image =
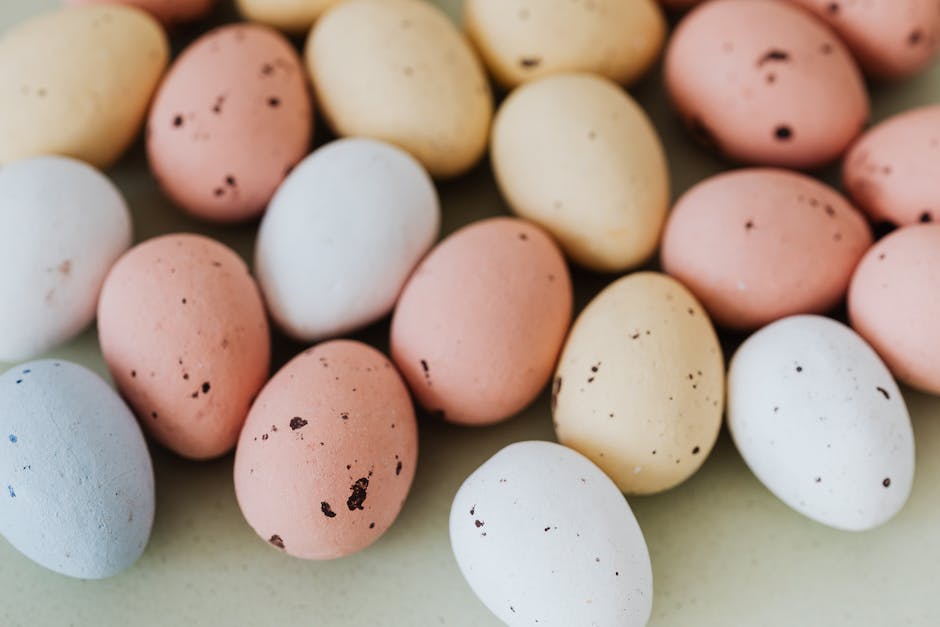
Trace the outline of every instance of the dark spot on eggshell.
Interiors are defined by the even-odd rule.
[[[209,382],[203,382],[202,387],[201,385],[201,390],[203,394],[207,394],[210,390],[211,386]]]
[[[220,197],[224,195],[225,191],[222,187],[218,187],[213,190],[213,194],[217,197]]]
[[[285,547],[284,543],[282,539],[279,535],[275,534],[269,538],[269,543],[280,549],[284,549]]]
[[[774,62],[785,62],[789,61],[790,57],[789,53],[783,50],[777,49],[771,49],[758,59],[757,66],[760,67],[767,63]]]
[[[833,45],[827,42],[823,43],[820,47],[820,52],[824,55],[828,55],[832,53],[833,51]]]
[[[267,102],[268,106],[272,108],[276,108],[280,106],[281,102],[279,98],[275,97],[270,97]]]
[[[521,231],[518,235],[518,238],[523,241],[527,241],[528,240],[528,236],[526,233],[522,232]]]
[[[803,370],[802,366],[797,365],[795,369],[797,373],[801,373]]]
[[[347,420],[349,419],[349,415],[348,412],[343,412],[340,414],[340,418],[343,420]]]
[[[308,421],[300,417],[293,417],[289,423],[290,428],[295,431],[302,428],[308,424]]]
[[[839,2],[830,2],[826,8],[827,12],[832,15],[838,14],[840,10]]]
[[[397,463],[395,472],[396,476],[400,475],[403,465],[401,461],[398,461]]]
[[[268,440],[269,436],[270,435],[266,433],[261,436],[261,439],[264,441]]]
[[[184,123],[184,119],[182,115],[176,115],[173,119],[173,123],[172,121],[173,126],[177,128],[182,127]]]
[[[788,141],[792,139],[793,135],[793,131],[789,126],[785,125],[780,125],[775,128],[774,133],[775,138],[779,141]]]
[[[692,454],[695,455],[696,455],[700,452],[700,448],[699,446],[695,446],[692,450]]]
[[[821,483],[822,479],[821,477],[816,477],[815,479],[815,483]]]
[[[470,510],[469,512],[470,516],[474,516],[475,514],[475,505],[473,505]]]
[[[130,372],[132,378],[136,378],[137,375],[136,370],[132,370],[131,373]]]
[[[484,522],[478,519],[476,519],[474,523],[477,528],[480,528],[484,526],[485,524]]]
[[[933,221],[932,213],[929,211],[925,211],[920,214],[919,219],[920,223],[929,223]]]
[[[231,187],[235,187],[237,183],[235,177],[230,174],[226,176],[225,181],[227,185]]]
[[[152,411],[151,414],[150,414],[153,419],[157,419],[158,418],[158,414],[156,411]]]
[[[889,478],[885,478],[882,482],[883,487],[887,488],[890,487],[891,483],[891,479]]]
[[[537,57],[523,57],[519,59],[519,64],[522,68],[529,69],[533,69],[539,66],[541,62],[541,59]]]
[[[752,220],[748,220],[745,224],[745,230],[748,231],[752,230],[755,226],[753,221]]]
[[[261,68],[261,75],[268,76],[274,73],[274,66],[269,63],[264,63]]]
[[[877,391],[883,395],[885,399],[890,400],[890,396],[888,392],[885,388],[879,386],[879,387],[876,388]]]
[[[369,485],[369,479],[365,477],[360,478],[350,487],[351,493],[347,500],[347,506],[350,511],[363,510],[363,504],[367,497],[367,489]]]
[[[908,44],[911,46],[916,46],[920,44],[923,40],[923,31],[919,29],[915,29],[909,34],[908,39]]]
[[[334,518],[336,515],[336,513],[332,511],[330,504],[325,501],[321,501],[321,511],[326,517],[330,518]]]
[[[559,396],[562,386],[562,377],[558,376],[554,379],[552,391],[551,400],[552,409],[554,410],[557,406],[558,394]]]
[[[375,527],[375,522],[371,522],[369,526],[369,529],[374,529]]]

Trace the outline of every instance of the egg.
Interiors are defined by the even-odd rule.
[[[573,299],[571,281],[563,256],[549,236],[536,226],[518,219],[499,217],[473,223],[453,233],[430,252],[405,285],[393,315],[391,330],[391,354],[420,405],[450,422],[466,425],[488,425],[512,417],[532,402],[549,380],[570,322]]]
[[[856,203],[869,214],[873,220],[903,225],[940,220],[940,186],[936,185],[940,177],[940,105],[932,105],[911,110],[889,118],[868,131],[855,143],[844,160],[842,174],[844,187]]]
[[[605,287],[584,309],[573,326],[563,350],[554,379],[552,401],[554,426],[559,442],[583,454],[608,474],[622,491],[632,494],[650,494],[665,491],[686,480],[699,469],[714,446],[721,425],[724,394],[724,366],[719,342],[709,318],[693,295],[677,281],[660,273],[646,272],[630,274]]]
[[[491,145],[492,166],[501,192],[513,212],[542,226],[557,239],[567,255],[577,264],[600,272],[620,272],[644,263],[655,251],[669,205],[669,179],[664,149],[646,113],[620,87],[602,78],[586,74],[563,74],[532,81],[514,91],[502,104],[494,123]]]
[[[873,242],[866,219],[835,190],[809,176],[778,169],[748,168],[721,174],[700,182],[679,199],[669,218],[662,245],[662,264],[665,271],[679,280],[695,294],[718,325],[740,330],[755,329],[780,318],[799,313],[825,313],[842,301],[857,263]]]
[[[734,442],[748,466],[768,489],[791,508],[820,523],[843,530],[864,531],[884,523],[902,508],[910,493],[914,470],[914,441],[910,419],[903,397],[885,365],[865,342],[849,328],[827,317],[802,315],[782,319],[758,331],[743,343],[731,361],[728,378],[728,423]]]
[[[0,361],[20,361],[43,353],[75,336],[92,322],[101,286],[110,267],[131,244],[131,218],[123,196],[107,178],[92,167],[70,158],[47,156],[20,160],[0,169],[0,269],[0,303]]]
[[[650,617],[653,598],[653,581],[649,554],[643,534],[629,506],[615,484],[590,460],[570,449],[551,442],[530,441],[511,444],[492,456],[467,478],[455,496],[450,513],[450,540],[460,571],[481,601],[506,625],[616,625],[626,627],[643,627]]]
[[[911,386],[940,396],[940,336],[936,329],[936,322],[940,316],[940,275],[936,270],[940,265],[940,224],[905,226],[884,238],[868,251],[859,264],[852,279],[848,295],[848,311],[853,328],[871,344],[899,380]]]
[[[305,34],[317,18],[326,10],[341,0],[236,0],[236,5],[240,13],[245,19],[269,25],[292,34]]]
[[[155,505],[154,479],[150,455],[140,429],[129,409],[112,389],[95,374],[78,365],[64,361],[46,360],[20,364],[0,377],[0,534],[15,548],[38,565],[69,577],[96,579],[110,577],[132,566],[143,553],[151,532]]]
[[[534,78],[565,71],[580,71],[597,73],[619,83],[632,84],[645,73],[656,59],[663,45],[666,27],[662,12],[655,0],[600,0],[588,3],[574,3],[567,0],[534,1],[526,0],[468,0],[464,5],[464,21],[467,32],[492,74],[501,85],[511,88]]]
[[[331,128],[340,136],[366,136],[397,145],[414,155],[435,178],[449,178],[464,173],[481,158],[485,150],[492,113],[492,95],[483,67],[467,41],[440,9],[423,0],[350,0],[339,4],[324,14],[314,27],[307,42],[306,59],[320,109]]]
[[[256,269],[272,319],[293,338],[308,342],[353,331],[390,313],[408,276],[436,239],[441,219],[437,194],[429,175],[413,157],[394,146],[366,138],[348,138],[328,144],[303,161],[279,189],[262,222],[256,244]]]
[[[362,550],[382,536],[395,521],[408,494],[417,462],[417,427],[413,406],[403,381],[388,359],[375,349],[356,341],[340,340],[319,344],[294,358],[265,386],[252,408],[240,437],[235,459],[234,478],[237,500],[247,521],[264,541],[294,557],[320,560],[337,558]]]
[[[75,5],[108,4],[120,3],[139,8],[146,11],[167,26],[172,26],[179,23],[193,21],[204,17],[212,8],[215,0],[66,0],[67,4]]]
[[[736,162],[806,169],[823,166],[839,157],[863,128],[869,115],[869,102],[862,76],[848,50],[829,28],[801,8],[784,3],[759,0],[715,0],[698,7],[680,21],[666,50],[664,71],[666,87],[672,101],[692,133],[703,143]]]
[[[151,239],[133,248],[118,261],[105,280],[98,306],[98,331],[103,356],[119,389],[136,413],[145,431],[159,442],[183,457],[194,459],[214,458],[227,452],[234,446],[253,399],[267,379],[270,359],[270,338],[261,295],[244,262],[230,248],[200,235],[174,234]]]
[[[108,167],[121,156],[135,138],[142,125],[150,99],[165,68],[168,56],[168,44],[165,33],[154,19],[139,10],[118,5],[67,8],[38,15],[14,26],[0,37],[0,166],[31,155],[56,154],[74,157],[102,169]]]

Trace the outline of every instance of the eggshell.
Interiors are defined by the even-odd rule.
[[[435,6],[422,0],[348,0],[329,10],[316,24],[307,43],[306,59],[319,105],[328,123],[337,134],[372,137],[401,147],[416,157],[434,177],[447,178],[459,175],[474,165],[484,153],[492,114],[492,94],[483,68],[469,44],[444,13]]]
[[[848,296],[848,309],[853,328],[871,344],[899,380],[923,391],[940,395],[940,335],[937,331],[937,321],[940,317],[940,244],[940,225],[907,226],[885,237],[872,247],[860,262],[852,279]]]
[[[341,0],[236,0],[235,4],[241,14],[245,19],[265,24],[293,34],[305,34],[318,17],[326,10]]]
[[[107,4],[119,3],[145,10],[168,27],[179,23],[193,21],[204,17],[212,8],[215,0],[66,0],[66,4],[76,5]]]
[[[872,219],[902,225],[940,220],[940,150],[940,105],[933,105],[912,110],[892,117],[865,133],[853,146],[845,158],[842,175],[845,188],[858,205],[868,213]]]
[[[620,83],[628,84],[637,80],[655,61],[663,45],[666,27],[664,16],[655,0],[598,0],[588,3],[576,3],[569,0],[468,0],[464,5],[464,22],[469,36],[497,81],[505,87],[513,87],[531,79],[559,72],[580,71],[596,73]]]
[[[93,320],[99,292],[107,272],[116,260],[131,244],[131,217],[122,195],[106,177],[90,166],[68,158],[49,156],[21,160],[0,169],[0,269],[0,356],[0,361],[18,361],[36,356],[75,336]]]
[[[83,367],[68,362],[47,360],[21,364],[0,377],[0,534],[28,558],[46,568],[71,577],[97,579],[112,576],[130,567],[142,554],[150,536],[155,506],[154,479],[150,455],[142,434],[129,409],[105,382]]]
[[[486,425],[511,417],[532,402],[548,381],[568,329],[572,307],[572,287],[565,261],[553,241],[539,228],[522,220],[500,217],[473,223],[450,235],[423,260],[405,286],[394,313],[391,330],[391,354],[420,405],[451,422],[467,425]]]
[[[867,221],[838,192],[808,176],[783,170],[754,168],[737,170],[709,178],[693,187],[679,200],[669,218],[662,245],[662,268],[689,288],[703,304],[717,324],[734,329],[755,329],[780,318],[799,313],[824,313],[842,301],[856,265],[873,241]]]
[[[367,138],[341,139],[319,149],[296,168],[278,191],[261,225],[256,245],[256,269],[272,318],[290,335],[304,342],[354,331],[389,313],[413,268],[434,243],[439,229],[440,209],[437,194],[430,177],[416,160],[399,148]]]
[[[839,529],[861,531],[883,524],[902,508],[910,493],[914,470],[914,441],[909,415],[899,388],[878,356],[859,336],[837,321],[818,316],[794,316],[771,324],[748,338],[736,353],[730,365],[728,385],[728,422],[736,447],[759,480],[784,503],[813,520]]]
[[[838,158],[862,129],[869,115],[868,97],[860,71],[845,46],[832,31],[803,9],[785,3],[760,0],[715,0],[699,6],[680,22],[667,48],[665,63],[665,84],[676,109],[697,138],[737,162],[814,169]]]
[[[535,80],[514,91],[501,106],[494,124],[491,153],[494,171],[502,194],[515,213],[535,222],[550,232],[573,261],[590,269],[606,272],[619,272],[642,264],[655,251],[669,204],[669,179],[664,151],[652,124],[638,104],[616,85],[604,79],[586,74],[566,74]]]
[[[462,485],[454,500],[450,515],[450,537],[456,560],[466,580],[483,603],[507,625],[512,627],[537,624],[550,626],[599,625],[642,627],[650,617],[653,595],[651,565],[646,543],[631,509],[615,485],[599,468],[577,452],[554,443],[531,441],[508,445],[480,466]]]
[[[118,5],[67,8],[39,15],[16,25],[0,37],[0,166],[28,156],[51,154],[71,156],[101,168],[111,165],[133,141],[142,125],[151,96],[167,63],[168,43],[162,28],[154,19],[139,10]]]
[[[243,261],[224,245],[199,235],[175,234],[151,239],[133,248],[118,261],[105,280],[98,307],[98,329],[102,352],[118,388],[135,411],[145,430],[155,439],[182,456],[199,460],[223,455],[234,446],[252,400],[267,379],[270,356],[270,339],[261,296]]]
[[[610,284],[587,305],[574,324],[559,361],[553,387],[553,416],[558,441],[586,455],[614,480],[622,491],[633,494],[654,494],[678,485],[697,471],[713,447],[721,425],[724,393],[724,368],[720,344],[707,315],[691,293],[673,278],[657,273],[646,272],[629,275]]]
[[[409,492],[417,461],[417,428],[413,407],[405,386],[392,364],[379,351],[359,342],[340,340],[317,345],[294,358],[267,384],[252,407],[237,447],[234,473],[237,499],[247,521],[263,539],[290,555],[306,559],[333,559],[354,553],[372,544],[393,524]]]

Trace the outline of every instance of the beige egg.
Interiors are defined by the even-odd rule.
[[[674,279],[660,273],[644,272],[626,276],[608,286],[586,307],[573,326],[560,360],[553,386],[552,408],[558,441],[589,457],[628,494],[652,494],[672,488],[695,473],[713,448],[721,425],[724,396],[724,366],[719,340],[705,311],[691,293]]]
[[[433,5],[422,0],[349,0],[328,11],[312,30],[306,49],[306,59],[320,107],[329,125],[341,136],[366,136],[396,145],[414,155],[434,177],[443,178],[459,175],[474,165],[484,154],[493,109],[492,96],[483,67],[469,44],[445,14]]]
[[[265,24],[287,32],[296,34],[305,33],[322,13],[341,0],[236,0],[236,5],[240,13],[245,19]]]
[[[126,150],[141,128],[150,99],[167,64],[168,44],[163,28],[145,12],[122,5],[94,5],[64,9],[39,15],[14,27],[0,39],[0,165],[29,156],[55,154],[73,157],[100,168],[108,167]]]
[[[618,272],[643,264],[655,251],[669,205],[669,178],[664,150],[649,119],[637,103],[617,85],[605,79],[587,74],[561,74],[537,80],[518,88],[504,102],[495,119],[491,143],[491,157],[497,181],[507,203],[515,213],[538,224],[552,233],[572,261],[596,271]]]

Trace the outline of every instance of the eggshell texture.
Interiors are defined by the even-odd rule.
[[[60,154],[74,157],[100,168],[108,167],[126,150],[141,128],[151,96],[167,64],[168,44],[163,30],[154,19],[139,10],[118,5],[68,8],[36,16],[8,30],[0,39],[0,166],[25,157],[46,154]]]
[[[214,4],[214,0],[66,0],[66,4],[76,5],[107,4],[121,3],[129,6],[133,6],[146,11],[167,26],[175,25],[179,23],[191,21],[204,17],[210,10]]]
[[[464,22],[469,36],[497,81],[506,87],[513,87],[533,78],[564,71],[580,71],[597,73],[619,83],[629,84],[638,79],[656,59],[663,45],[666,27],[662,11],[655,0],[600,0],[589,3],[576,3],[569,0],[468,0],[464,5]]]
[[[824,313],[838,304],[844,296],[856,265],[873,241],[867,221],[835,190],[807,176],[783,170],[767,169],[741,169],[709,178],[693,187],[679,200],[669,218],[662,245],[662,265],[667,272],[678,279],[698,297],[717,324],[736,329],[756,329],[772,321],[795,313]]]
[[[202,459],[217,457],[234,446],[252,400],[267,379],[270,356],[270,339],[261,296],[244,263],[234,252],[218,242],[198,235],[176,234],[154,238],[135,247],[118,261],[106,279],[98,306],[98,329],[102,352],[117,386],[137,414],[145,430],[158,441],[185,458]]]
[[[859,206],[875,220],[902,225],[940,220],[940,143],[940,104],[912,110],[890,118],[867,132],[855,143],[845,159],[843,167],[843,181],[847,191]]]
[[[454,500],[450,515],[450,539],[460,570],[481,601],[509,627],[538,624],[547,626],[606,625],[642,627],[650,617],[653,594],[651,565],[646,543],[631,509],[612,481],[596,466],[577,452],[554,443],[531,441],[509,445],[490,458],[463,483]]]
[[[558,441],[586,455],[614,480],[622,491],[634,494],[649,494],[664,491],[682,482],[697,471],[713,447],[721,425],[724,391],[724,367],[720,345],[707,315],[690,292],[674,279],[658,273],[644,272],[626,276],[608,286],[589,303],[574,324],[559,361],[553,387],[553,417]]]
[[[393,317],[391,331],[391,355],[421,406],[451,422],[467,425],[493,424],[517,413],[534,400],[549,379],[570,322],[572,306],[572,284],[561,252],[544,232],[532,224],[512,218],[493,218],[468,225],[445,239],[421,262],[402,292]]]
[[[352,331],[389,314],[410,272],[435,241],[439,229],[440,211],[437,193],[429,176],[415,159],[398,148],[371,139],[353,138],[336,141],[316,151],[294,170],[276,194],[261,225],[256,246],[256,269],[271,315],[281,328],[296,339],[311,341]]]
[[[940,338],[936,324],[940,316],[940,244],[940,225],[916,225],[903,228],[882,239],[869,250],[860,263],[852,279],[848,296],[848,309],[853,328],[873,346],[898,379],[914,387],[933,394],[940,394]]]
[[[815,168],[838,158],[863,127],[869,115],[868,96],[859,70],[846,48],[830,29],[802,9],[785,3],[760,0],[714,0],[695,9],[680,22],[668,46],[665,61],[665,83],[674,104],[690,129],[700,140],[735,161],[798,168]]]
[[[339,0],[236,0],[236,6],[243,17],[251,21],[260,22],[287,32],[295,34],[301,34],[306,33],[314,22],[325,10],[341,1]]]
[[[93,320],[99,292],[107,272],[116,260],[131,244],[131,218],[122,195],[110,181],[91,166],[68,158],[48,156],[25,159],[0,169],[0,269],[0,347],[0,361],[18,361],[36,356],[75,336]]]
[[[140,430],[129,409],[105,382],[83,367],[64,361],[38,361],[19,365],[0,377],[0,534],[28,558],[46,568],[71,577],[96,580],[114,575],[131,566],[142,554],[150,536],[155,506],[154,479],[150,455]]]
[[[359,551],[376,541],[394,522],[410,489],[417,461],[417,424],[408,391],[392,364],[377,350],[355,341],[341,340],[321,344],[295,357],[265,386],[251,410],[238,444],[234,471],[236,495],[245,518],[263,539],[290,555],[306,559],[333,559]]]
[[[642,264],[656,249],[669,204],[669,182],[665,155],[658,136],[643,110],[618,86],[602,78],[584,74],[566,74],[533,81],[514,91],[500,107],[493,129],[491,156],[496,179],[505,199],[515,213],[542,226],[555,236],[571,260],[590,269],[615,273]]]
[[[914,469],[914,441],[909,415],[899,388],[878,356],[859,336],[837,321],[818,316],[794,316],[774,323],[752,335],[740,346],[730,365],[728,423],[737,448],[758,479],[783,502],[813,520],[839,529],[859,531],[876,527],[894,516],[905,504],[912,485]]]
[[[492,114],[492,95],[483,67],[468,43],[444,13],[430,3],[420,0],[348,0],[328,11],[316,24],[307,43],[306,59],[320,107],[328,123],[337,134],[372,137],[397,145],[414,155],[434,177],[446,178],[459,175],[474,165],[484,153]]]

